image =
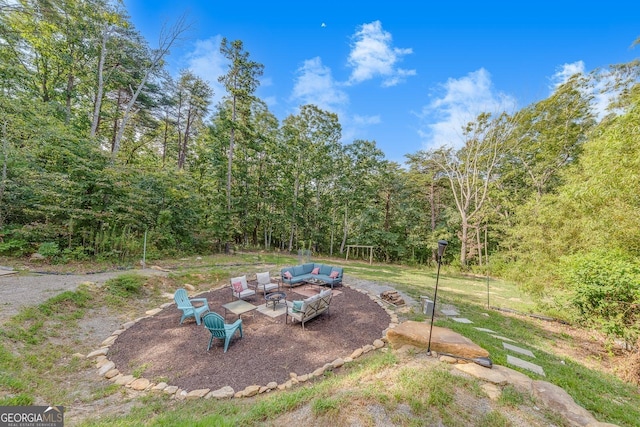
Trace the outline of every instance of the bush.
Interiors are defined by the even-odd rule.
[[[28,242],[24,240],[20,239],[9,239],[3,242],[0,242],[0,255],[13,256],[21,256],[28,252],[29,246]]]
[[[610,336],[622,338],[629,342],[634,342],[640,333],[640,264],[634,259],[619,251],[600,251],[584,254],[579,254],[563,259],[562,270],[564,277],[571,289],[570,303],[576,311],[577,320],[584,325],[598,327]]]
[[[142,291],[142,287],[146,280],[145,277],[129,273],[131,274],[124,274],[109,280],[105,284],[108,292],[115,296],[126,298],[132,296],[139,295]]]
[[[56,256],[60,253],[60,250],[58,244],[54,242],[46,242],[39,245],[38,252],[39,254],[44,256],[48,258],[52,258]]]

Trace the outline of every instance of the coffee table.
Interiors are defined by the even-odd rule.
[[[274,312],[276,308],[276,307],[281,300],[286,300],[286,296],[285,292],[280,291],[276,291],[276,292],[267,293],[265,296],[265,306],[268,306],[269,303],[272,303],[273,307]]]
[[[238,300],[222,305],[225,310],[225,319],[227,314],[227,310],[238,316],[238,319],[243,314],[256,309],[257,307],[252,304],[247,302],[243,300]]]

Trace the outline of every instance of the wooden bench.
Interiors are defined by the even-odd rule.
[[[332,289],[325,289],[318,294],[310,297],[302,301],[302,306],[297,310],[292,306],[288,306],[287,309],[285,319],[286,324],[288,321],[288,317],[292,317],[292,324],[295,319],[302,324],[303,331],[305,322],[312,319],[326,311],[329,316],[330,316],[329,310],[332,297]]]

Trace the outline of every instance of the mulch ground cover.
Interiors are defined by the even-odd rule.
[[[347,357],[356,349],[381,338],[390,321],[388,313],[368,296],[348,287],[339,287],[331,302],[330,310],[307,322],[304,331],[299,322],[285,324],[285,314],[272,318],[255,310],[242,315],[244,337],[234,336],[227,352],[223,353],[223,342],[215,339],[211,349],[207,351],[210,333],[203,325],[198,326],[192,317],[179,325],[182,312],[173,305],[150,317],[140,321],[122,333],[111,347],[108,356],[123,374],[136,374],[155,382],[164,381],[187,391],[206,388],[214,390],[229,385],[237,392],[251,385],[265,385],[270,382],[285,383],[290,377],[290,373],[307,374],[340,357]],[[224,317],[225,311],[222,305],[233,301],[230,288],[226,287],[198,295],[207,298],[210,309]],[[296,293],[297,288],[286,289],[288,301],[305,299],[306,295]],[[247,300],[254,305],[264,305],[263,295],[259,294]],[[238,317],[228,312],[227,323],[231,323]]]

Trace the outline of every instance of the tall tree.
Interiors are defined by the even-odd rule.
[[[178,169],[183,169],[186,162],[190,139],[197,133],[202,126],[202,122],[210,104],[210,100],[213,95],[213,91],[205,81],[194,74],[190,71],[182,70],[177,87],[177,117],[178,139]]]
[[[229,140],[227,175],[227,209],[230,213],[232,201],[231,197],[232,175],[232,168],[234,152],[235,137],[238,114],[246,118],[249,114],[251,103],[254,100],[253,95],[259,84],[258,78],[263,74],[263,65],[249,59],[249,53],[244,51],[243,42],[239,40],[235,40],[230,43],[225,37],[221,41],[220,52],[230,61],[229,69],[225,75],[219,77],[219,82],[223,84],[227,92],[227,96],[231,99],[231,122]]]
[[[119,124],[112,148],[112,158],[116,157],[120,149],[121,143],[126,127],[134,112],[133,108],[137,100],[148,81],[161,67],[164,59],[172,47],[188,29],[188,25],[183,15],[170,27],[163,27],[160,33],[159,40],[157,48],[149,51],[149,55],[146,63],[144,64],[140,79],[135,89],[130,89],[129,98],[122,113],[122,119]]]
[[[462,266],[466,267],[468,263],[468,249],[471,242],[470,237],[470,231],[479,224],[481,213],[488,196],[490,185],[495,179],[494,173],[499,160],[507,147],[505,143],[510,137],[512,132],[512,121],[504,114],[494,119],[488,114],[480,114],[475,122],[469,123],[464,130],[465,142],[463,147],[456,151],[451,148],[442,148],[433,153],[432,157],[434,162],[438,165],[449,181],[450,186],[461,222],[460,227],[460,261]]]

